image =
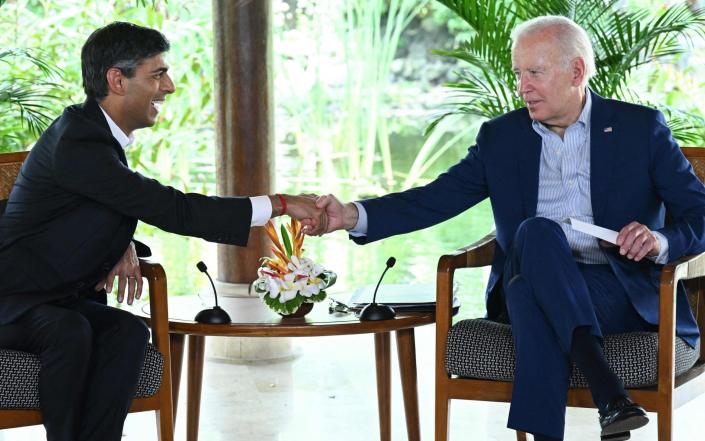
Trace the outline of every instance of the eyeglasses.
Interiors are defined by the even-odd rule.
[[[329,314],[340,313],[349,313],[353,312],[351,307],[339,301],[329,297]]]

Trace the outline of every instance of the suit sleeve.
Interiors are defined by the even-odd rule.
[[[656,111],[650,148],[651,160],[651,175],[658,193],[662,199],[671,219],[663,228],[656,230],[667,238],[669,246],[669,262],[676,260],[686,255],[695,254],[705,251],[705,188],[695,174],[691,165],[673,139],[662,114]]]
[[[465,158],[442,174],[429,184],[397,193],[393,193],[380,197],[361,201],[368,215],[368,227],[367,236],[351,237],[356,243],[362,244],[382,239],[391,236],[410,232],[429,227],[454,217],[488,197],[488,193],[482,147],[486,138],[487,125],[483,124],[477,137],[476,145],[470,148]]]
[[[184,193],[148,178],[126,167],[120,160],[116,151],[109,145],[79,139],[62,142],[56,150],[53,160],[54,177],[57,183],[69,191],[86,197],[129,217],[135,218],[169,232],[202,238],[209,241],[243,246],[247,244],[252,214],[252,208],[249,198],[226,197],[211,197],[193,193]]]

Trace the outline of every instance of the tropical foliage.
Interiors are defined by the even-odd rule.
[[[59,101],[55,93],[58,86],[53,80],[59,79],[60,75],[59,71],[42,57],[40,52],[28,49],[17,48],[13,49],[0,49],[0,146],[9,149],[18,150],[40,134],[52,119],[51,103]]]
[[[547,0],[539,2],[531,0],[512,1],[506,0],[437,0],[464,20],[474,31],[470,38],[451,51],[440,50],[436,53],[463,61],[468,68],[459,73],[458,81],[447,84],[457,92],[448,112],[442,115],[436,122],[451,114],[474,114],[489,118],[523,106],[521,100],[515,93],[515,79],[511,66],[511,31],[517,24],[539,15],[562,15],[570,18],[585,28],[592,39],[596,56],[597,74],[590,80],[590,87],[600,95],[640,103],[639,92],[630,86],[631,76],[641,67],[657,60],[682,55],[693,38],[705,36],[705,10],[691,7],[687,2],[666,7],[654,14],[644,9],[634,8],[626,9],[620,6],[624,2],[617,0]],[[702,142],[705,136],[703,120],[701,116],[654,103],[645,103],[662,108],[669,118],[669,124],[676,138],[687,143]]]

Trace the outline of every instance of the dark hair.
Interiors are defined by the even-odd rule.
[[[108,95],[108,90],[106,74],[109,69],[115,67],[121,70],[123,74],[129,78],[133,76],[136,68],[146,59],[168,51],[171,45],[163,34],[156,30],[125,22],[115,22],[96,30],[91,34],[82,48],[81,59],[83,82],[83,87],[87,96],[100,100]]]

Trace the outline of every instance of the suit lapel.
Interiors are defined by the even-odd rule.
[[[522,127],[521,134],[525,141],[520,143],[519,156],[519,172],[524,212],[526,218],[534,217],[536,213],[538,193],[540,160],[542,145],[541,137],[533,130],[527,110],[520,121]]]
[[[614,172],[618,132],[619,128],[616,124],[614,112],[608,101],[591,91],[592,95],[592,107],[590,119],[590,168],[591,198],[593,214],[596,224],[600,223],[609,194],[610,184],[610,178]]]

